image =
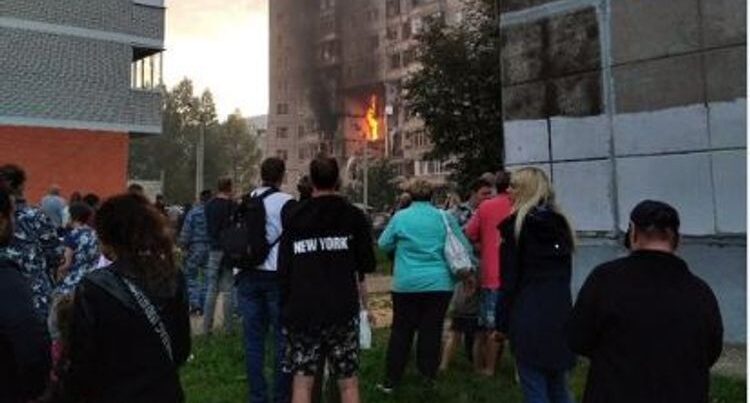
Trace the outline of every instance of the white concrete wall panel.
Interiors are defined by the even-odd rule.
[[[617,166],[618,204],[620,219],[620,227],[624,232],[628,225],[630,212],[637,203],[645,199],[661,200],[674,206],[679,211],[682,223],[680,232],[691,235],[709,235],[715,233],[715,225],[710,158],[710,153],[620,158],[616,160]]]
[[[609,160],[560,163],[553,164],[554,178],[554,185],[557,196],[562,208],[571,219],[576,231],[611,231],[614,227],[614,219],[612,206],[611,185],[611,170]]]
[[[637,154],[651,154],[671,152],[703,150],[709,148],[707,109],[702,105],[689,105],[691,106],[671,108],[654,111],[623,114],[619,114],[614,117],[615,152],[617,156]]]
[[[609,121],[606,115],[583,117],[574,118],[570,117],[555,117],[550,119],[550,132],[552,147],[552,159],[556,161],[561,160],[603,158],[609,157]]]
[[[745,149],[735,151],[722,151],[712,153],[713,167],[713,175],[716,204],[717,233],[746,233],[747,200],[746,155]]]
[[[739,99],[733,102],[715,102],[709,104],[709,116],[710,138],[711,148],[722,148],[739,147],[746,148],[747,144],[747,103],[746,99]]]
[[[545,162],[550,160],[549,145],[549,136],[547,120],[521,120],[508,122],[504,124],[505,139],[505,160],[507,164],[522,164],[536,162]]]

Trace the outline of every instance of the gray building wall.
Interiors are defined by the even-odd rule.
[[[0,3],[0,54],[7,56],[0,59],[0,124],[110,130],[137,133],[159,133],[161,129],[161,97],[158,90],[140,90],[131,88],[131,64],[134,59],[134,49],[147,49],[149,53],[163,49],[164,21],[164,8],[136,4],[129,0],[78,0],[65,2],[44,0],[7,0]]]
[[[611,240],[628,227],[628,214],[637,202],[646,198],[662,199],[676,206],[682,215],[682,232],[693,237],[681,250],[695,272],[707,281],[719,297],[729,342],[745,342],[746,128],[746,2],[742,0],[557,0],[503,0],[503,62],[506,163],[511,168],[532,165],[545,169],[553,179],[560,201],[578,229],[593,235],[591,245],[581,249],[575,270],[580,280],[595,264],[618,253]]]

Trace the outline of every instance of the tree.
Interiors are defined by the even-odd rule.
[[[261,153],[257,143],[256,139],[251,132],[246,119],[241,114],[239,110],[235,110],[221,126],[221,139],[223,146],[223,152],[227,158],[228,170],[237,189],[245,191],[249,189],[258,173],[258,167],[261,157]]]
[[[373,207],[376,211],[384,211],[391,207],[395,201],[398,194],[397,184],[393,181],[398,175],[396,168],[388,159],[379,159],[373,161],[368,169],[368,204]],[[344,194],[353,202],[360,203],[363,199],[362,191],[363,187],[361,171],[357,175],[357,180],[349,184],[344,190]]]
[[[497,170],[502,167],[503,145],[502,121],[501,82],[499,63],[499,38],[492,1],[469,1],[465,5],[465,17],[459,25],[446,26],[444,22],[437,20],[429,24],[418,38],[418,60],[422,68],[413,74],[406,82],[406,103],[409,109],[424,122],[426,133],[434,148],[425,157],[447,162],[452,172],[450,178],[462,189],[484,172]]]

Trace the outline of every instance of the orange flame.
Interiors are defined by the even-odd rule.
[[[367,125],[370,130],[369,136],[368,140],[375,141],[379,139],[379,123],[377,113],[377,95],[371,95],[370,102],[365,116]]]

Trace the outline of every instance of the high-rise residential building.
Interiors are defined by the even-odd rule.
[[[65,195],[74,191],[95,192],[104,196],[123,191],[126,186],[129,140],[131,136],[155,135],[161,132],[161,96],[158,87],[161,81],[165,7],[163,0],[5,0],[0,3],[0,163],[16,163],[22,166],[28,173],[27,198],[35,203],[51,184],[59,185]]]
[[[308,162],[319,152],[324,151],[338,158],[345,170],[345,182],[355,177],[365,155],[392,158],[403,175],[423,175],[441,182],[445,175],[441,162],[423,160],[423,155],[431,149],[421,122],[406,111],[401,98],[402,82],[416,66],[415,37],[429,19],[440,18],[449,23],[460,20],[461,1],[454,0],[320,0],[301,3],[293,0],[275,0],[270,3],[270,105],[265,155],[276,155],[286,160],[289,173],[287,183],[289,187],[306,171]],[[377,139],[371,128],[377,125]]]

